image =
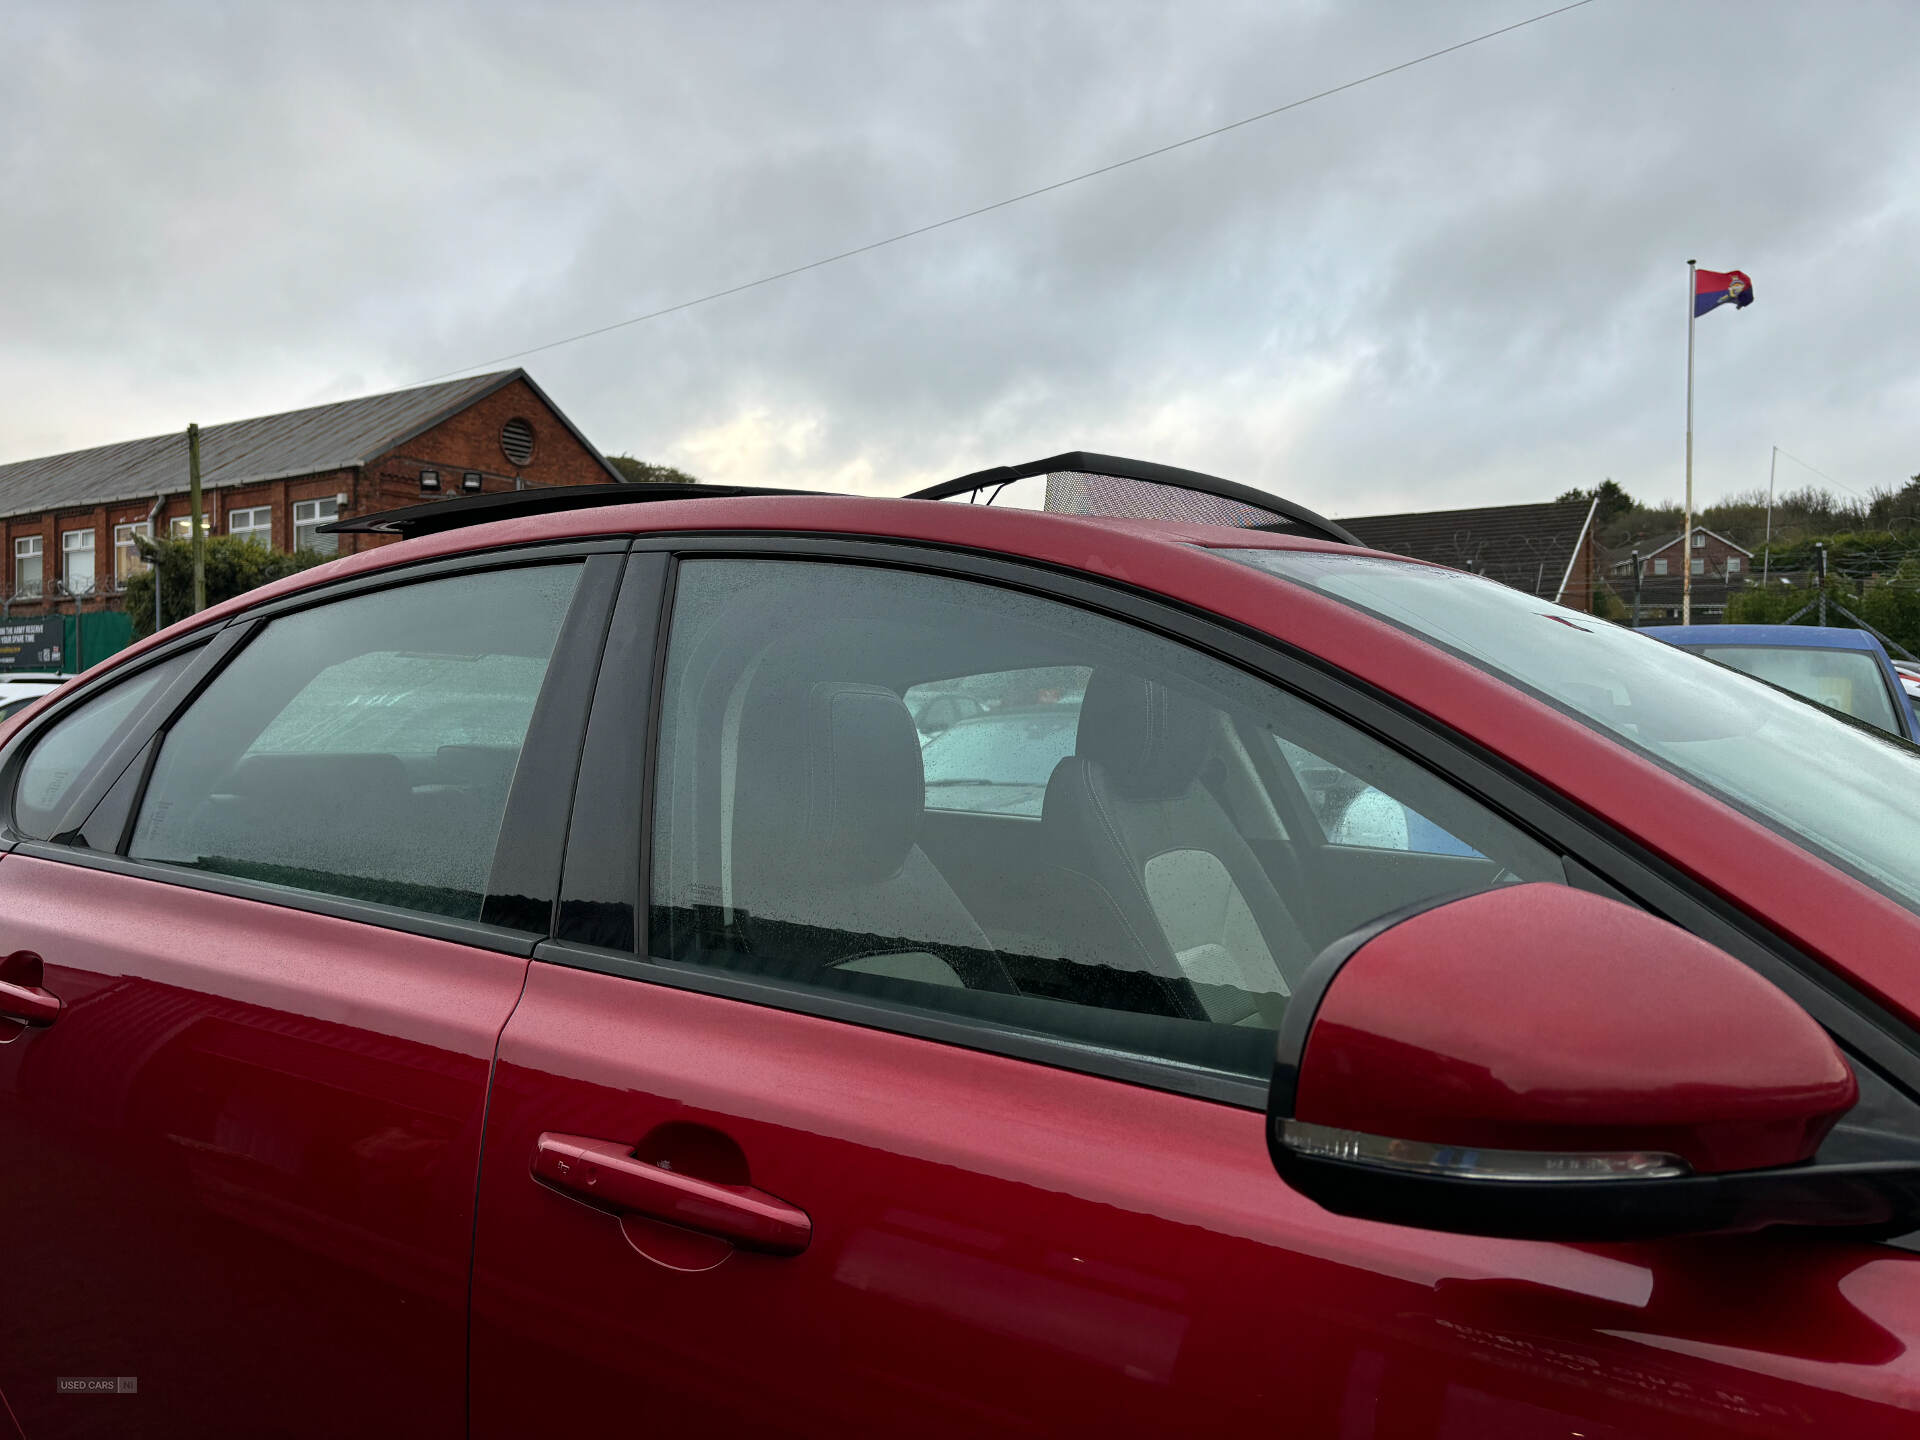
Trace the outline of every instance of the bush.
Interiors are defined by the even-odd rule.
[[[630,455],[622,454],[605,457],[630,483],[644,483],[655,482],[693,484],[699,483],[698,478],[673,466],[642,461]]]
[[[135,538],[149,569],[128,578],[125,594],[126,609],[132,621],[134,641],[155,631],[154,584],[160,584],[163,626],[192,614],[192,546],[189,540]],[[205,540],[204,571],[206,604],[210,606],[334,558],[309,549],[288,555],[233,536],[210,536]]]
[[[1629,619],[1630,611],[1625,602],[1610,589],[1602,585],[1596,585],[1592,598],[1591,612],[1596,618],[1617,623],[1624,623]]]
[[[1891,574],[1858,590],[1854,585],[1830,578],[1826,588],[1829,625],[1843,627],[1853,626],[1842,607],[1910,653],[1920,656],[1920,559],[1909,559]],[[1754,585],[1734,593],[1729,599],[1725,619],[1728,624],[1782,624],[1819,599],[1817,586],[1775,586],[1764,588]],[[1800,624],[1817,624],[1817,610],[1800,618]]]

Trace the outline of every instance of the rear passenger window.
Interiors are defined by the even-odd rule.
[[[830,991],[1120,1054],[1262,1079],[1270,1072],[1273,1034],[1309,964],[1329,942],[1370,919],[1418,900],[1519,880],[1563,880],[1558,857],[1448,783],[1312,704],[1165,637],[1027,593],[902,570],[795,561],[688,559],[680,564],[669,639],[655,799],[649,950],[659,962],[752,976],[781,988]],[[1328,836],[1284,746],[1459,839],[1459,850],[1423,853],[1406,844],[1370,849]],[[928,730],[929,706],[953,703]]]
[[[34,746],[22,768],[13,801],[13,829],[33,839],[49,839],[60,826],[66,806],[79,795],[78,784],[90,761],[104,760],[140,716],[148,700],[164,692],[166,686],[192,659],[190,652],[153,665],[96,695],[56,722]]]
[[[130,854],[138,858],[458,918],[478,919],[512,777],[579,574],[573,564],[514,569],[424,582],[321,605],[270,621],[168,732],[139,813]]]

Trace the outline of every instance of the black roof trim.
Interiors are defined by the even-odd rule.
[[[682,499],[813,494],[817,492],[672,482],[624,482],[601,485],[535,487],[522,490],[462,496],[337,521],[318,527],[322,532],[388,534],[411,538],[498,520],[605,506]]]
[[[674,482],[625,482],[605,485],[533,487],[525,490],[460,496],[338,521],[318,527],[322,532],[387,534],[410,538],[497,520],[613,505],[684,499],[819,495],[831,492]],[[1069,452],[1018,466],[996,468],[936,484],[899,499],[939,500],[1037,475],[1073,471],[1153,483],[1227,499],[1287,517],[1284,523],[1247,528],[1310,531],[1343,544],[1361,546],[1365,543],[1341,525],[1282,497],[1217,477],[1160,464],[1086,452]]]
[[[1284,528],[1303,527],[1340,543],[1362,547],[1363,542],[1336,522],[1280,496],[1226,479],[1176,467],[1091,452],[1068,452],[1020,465],[979,471],[916,491],[906,498],[940,500],[1026,478],[1058,472],[1077,472],[1152,483],[1227,499],[1284,516],[1291,523]]]

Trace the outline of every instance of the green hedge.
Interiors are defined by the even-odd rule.
[[[1884,574],[1861,587],[1830,577],[1826,587],[1829,625],[1852,626],[1839,607],[1843,607],[1914,655],[1920,655],[1920,557],[1906,559],[1890,574]],[[1803,608],[1818,601],[1818,587],[1753,585],[1730,596],[1725,619],[1730,624],[1782,624]],[[1799,619],[1802,624],[1817,623],[1817,610]]]
[[[133,626],[133,639],[141,639],[155,631],[154,584],[160,584],[163,627],[192,614],[192,546],[186,539],[151,540],[141,537],[136,541],[150,568],[128,578],[124,602]],[[204,571],[206,605],[211,606],[333,558],[309,549],[287,554],[232,536],[209,536],[205,542]]]

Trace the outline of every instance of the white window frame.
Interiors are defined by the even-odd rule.
[[[45,560],[43,535],[17,536],[14,542],[14,594],[22,598],[38,598],[45,593]],[[31,558],[38,572],[38,578],[29,587],[20,580],[21,561]]]
[[[1694,575],[1704,575],[1706,571],[1706,562],[1704,558],[1696,556],[1691,559],[1690,566],[1690,572]]]
[[[1664,558],[1657,558],[1652,561],[1654,575],[1664,576],[1668,574],[1668,561]]]
[[[321,553],[338,554],[338,536],[314,534],[318,526],[339,519],[340,507],[338,496],[327,496],[293,502],[294,551],[309,547]]]
[[[171,540],[191,540],[192,516],[175,516],[168,521],[168,535]],[[206,532],[206,521],[203,514],[201,525],[203,536]]]
[[[69,595],[90,595],[98,592],[99,586],[96,531],[92,526],[61,531],[62,564],[61,579],[62,590]],[[87,556],[87,572],[84,582],[76,582],[74,558],[83,553]]]
[[[231,509],[227,515],[227,534],[272,550],[272,505],[264,505]]]
[[[1704,548],[1706,543],[1706,532],[1697,530],[1693,533],[1692,548]]]
[[[1729,556],[1726,561],[1726,574],[1731,575],[1741,573],[1742,567],[1742,557],[1736,556]]]
[[[121,522],[114,526],[114,559],[113,580],[115,589],[124,589],[127,580],[137,574],[144,573],[150,567],[141,557],[133,541],[135,536],[151,537],[151,522]]]

